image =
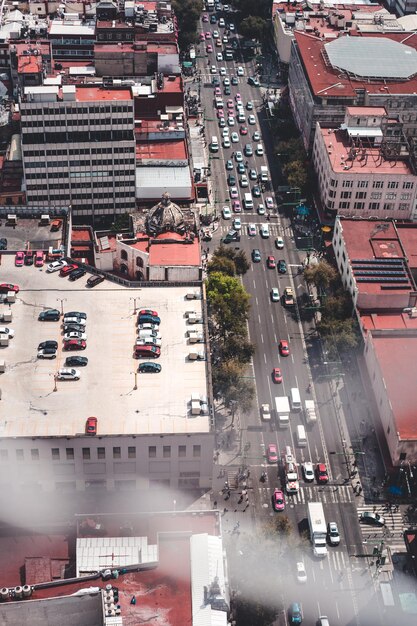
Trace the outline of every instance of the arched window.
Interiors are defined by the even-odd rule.
[[[121,259],[123,260],[127,260],[128,257],[127,252],[127,251],[122,249],[121,252]]]
[[[142,257],[138,256],[136,259],[136,263],[137,267],[143,267],[143,261]]]

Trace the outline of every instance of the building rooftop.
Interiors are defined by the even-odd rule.
[[[179,243],[162,243],[151,245],[149,252],[149,262],[151,266],[195,266],[199,267],[201,263],[200,245],[197,237],[192,243],[183,244],[184,237],[176,233],[166,233],[157,237],[157,240],[176,239]]]
[[[188,162],[185,139],[181,139],[177,140],[144,142],[136,142],[136,154],[137,162],[139,163],[143,160],[145,166],[147,161],[184,161]]]
[[[101,87],[83,86],[77,86],[76,91],[76,97],[77,101],[114,101],[132,100],[132,94],[130,89],[106,89]]]
[[[184,512],[95,516],[77,518],[77,530],[66,528],[65,535],[54,532],[30,534],[20,530],[14,537],[12,533],[0,536],[0,551],[4,560],[0,574],[0,586],[10,588],[23,583],[36,585],[31,598],[39,602],[2,602],[0,606],[0,622],[5,623],[26,623],[22,616],[31,611],[31,624],[45,624],[40,618],[49,615],[48,623],[82,626],[101,622],[101,599],[97,592],[103,591],[109,582],[117,591],[123,624],[152,622],[169,626],[193,624],[193,611],[206,609],[204,624],[224,625],[228,621],[209,621],[211,606],[204,604],[204,585],[209,586],[217,574],[222,595],[228,599],[223,561],[218,512],[199,512],[199,514]],[[87,570],[89,565],[102,571],[107,568],[120,570],[117,579],[104,580],[99,576],[90,580],[73,578],[62,585],[63,577],[75,576],[80,566]],[[37,583],[52,581],[48,588],[36,588]],[[86,614],[76,610],[76,598]],[[41,601],[60,598],[58,603]],[[20,614],[20,621],[8,621]],[[141,570],[139,566],[148,564],[150,568]],[[90,590],[88,594],[78,595],[82,590]],[[140,546],[134,555],[135,542]],[[132,596],[137,602],[131,605]],[[129,564],[138,565],[129,569]],[[94,603],[94,598],[98,598],[99,603]]]
[[[311,89],[316,97],[331,98],[352,98],[358,89],[362,89],[370,93],[386,94],[387,98],[391,94],[410,94],[417,93],[417,75],[413,75],[409,80],[398,80],[393,78],[388,68],[386,79],[382,75],[371,81],[365,76],[356,79],[345,71],[341,71],[340,64],[347,65],[350,56],[364,49],[363,42],[364,38],[373,39],[381,39],[380,35],[362,34],[357,33],[349,38],[350,51],[345,53],[338,61],[338,67],[332,65],[325,52],[326,41],[319,37],[309,34],[297,31],[294,36],[298,46],[299,53],[304,65]],[[400,44],[406,42],[407,48],[415,51],[417,47],[417,35],[413,33],[409,36],[402,33],[386,33],[383,38]],[[345,36],[336,41],[346,38]]]
[[[375,353],[379,363],[381,374],[387,390],[387,395],[390,400],[398,434],[400,440],[417,440],[417,421],[415,417],[415,409],[417,402],[417,390],[415,382],[415,364],[417,360],[417,334],[413,336],[373,336],[372,340],[375,348]]]
[[[407,158],[394,160],[386,160],[383,156],[381,149],[378,145],[373,146],[362,140],[369,135],[376,133],[375,128],[365,127],[353,128],[352,132],[357,134],[362,142],[360,147],[356,149],[357,154],[353,160],[350,156],[351,150],[355,145],[352,141],[355,137],[350,138],[347,130],[339,130],[318,127],[327,150],[327,154],[333,171],[337,173],[345,173],[347,177],[352,174],[360,174],[365,175],[375,173],[382,175],[409,175],[413,174],[411,167]],[[382,137],[382,130],[378,129],[381,137]]]

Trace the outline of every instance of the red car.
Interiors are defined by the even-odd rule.
[[[20,289],[18,285],[11,284],[9,283],[1,283],[0,286],[0,292],[2,293],[6,293],[9,291],[13,291],[16,293],[18,293]]]
[[[240,134],[242,135],[246,135],[248,134],[248,130],[246,126],[241,126],[240,129]]]
[[[273,497],[273,507],[275,511],[283,511],[285,508],[285,499],[283,491],[279,489],[275,488],[274,490]]]
[[[207,14],[203,14],[202,19],[202,21],[207,23],[208,21],[209,23],[209,16]]]
[[[267,258],[267,265],[269,269],[275,269],[276,265],[276,262],[274,256],[270,255]]]
[[[35,254],[35,266],[38,267],[42,267],[44,264],[44,255],[43,251],[36,251]]]
[[[216,87],[215,90],[215,97],[221,97],[221,89],[218,87]]]
[[[241,206],[241,204],[239,200],[234,200],[232,204],[233,211],[236,213],[240,213],[242,209]]]
[[[60,276],[63,277],[65,277],[69,275],[73,270],[78,269],[78,265],[74,264],[69,264],[61,268],[60,272]]]
[[[82,350],[86,349],[87,345],[85,340],[79,339],[72,339],[64,341],[63,348],[64,350],[69,351],[78,350]]]
[[[287,341],[285,340],[280,340],[279,345],[279,351],[282,357],[283,356],[289,356],[290,352],[289,346]]]
[[[158,317],[158,312],[153,310],[145,309],[143,309],[138,312],[138,318],[145,315],[154,317]]]
[[[15,258],[15,266],[20,267],[22,267],[24,264],[24,256],[25,258],[24,252],[19,251],[19,252],[16,253]]]
[[[86,423],[86,434],[89,435],[96,435],[97,433],[97,418],[95,417],[88,417]]]
[[[329,478],[326,465],[322,463],[318,463],[317,466],[316,470],[317,474],[317,480],[319,484],[324,484],[328,483],[329,479]]]
[[[205,39],[207,40],[211,39],[211,33],[212,32],[208,31],[205,34]]]
[[[274,383],[282,383],[282,376],[280,368],[274,368],[272,372],[272,378]]]
[[[223,118],[224,118],[224,111],[221,109],[220,108],[217,112],[217,117],[218,119]]]
[[[270,464],[277,463],[278,459],[277,445],[273,444],[269,444],[267,448],[267,459]]]

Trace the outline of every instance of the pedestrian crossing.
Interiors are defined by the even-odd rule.
[[[403,513],[399,510],[395,512],[390,511],[386,511],[379,507],[374,511],[373,505],[364,505],[357,506],[358,520],[362,512],[375,512],[383,516],[386,524],[382,527],[373,526],[360,523],[361,532],[364,544],[377,544],[382,541],[386,544],[390,546],[391,550],[405,551],[403,537],[403,533],[406,528],[403,521]]]
[[[324,504],[349,503],[354,500],[354,495],[350,486],[342,485],[330,485],[325,487],[316,485],[300,485],[299,493],[292,495],[286,495],[287,505],[301,504],[305,505],[313,501],[319,501]],[[259,488],[262,500],[271,499],[271,487],[267,485]]]

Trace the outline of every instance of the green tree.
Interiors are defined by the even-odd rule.
[[[224,339],[229,333],[237,331],[241,333],[241,326],[246,323],[250,306],[250,297],[239,280],[237,278],[225,275],[219,272],[213,272],[209,274],[207,282],[207,295],[210,313],[213,317],[221,337]]]
[[[242,364],[248,364],[253,356],[255,351],[255,346],[246,339],[246,327],[243,327],[245,334],[243,337],[236,334],[228,336],[224,343],[222,350],[222,358],[229,359],[235,358]]]
[[[322,336],[325,337],[328,354],[328,359],[334,361],[340,361],[340,356],[346,352],[355,349],[359,344],[360,336],[356,321],[352,318],[342,320],[322,318],[320,322],[317,326],[317,329]]]
[[[319,289],[326,291],[332,283],[333,283],[337,280],[338,276],[337,270],[325,260],[323,260],[314,265],[309,265],[304,271],[304,277],[307,282],[312,283]]]
[[[279,141],[277,144],[277,153],[280,157],[280,159],[284,164],[285,162],[298,161],[305,162],[307,158],[306,152],[302,141],[300,137],[292,137],[284,141]]]
[[[306,185],[307,181],[307,169],[304,163],[299,160],[294,160],[296,161],[291,161],[285,164],[282,169],[288,181],[288,184],[292,187],[297,187],[301,189]]]
[[[243,412],[247,412],[251,409],[255,395],[255,390],[253,384],[244,377],[245,371],[244,367],[235,359],[232,359],[223,361],[213,369],[213,392],[216,399],[223,399],[225,406],[229,406],[233,402],[237,402],[240,408]]]
[[[345,291],[340,294],[329,296],[323,299],[321,310],[322,317],[329,319],[337,319],[342,320],[351,317],[353,305],[351,297],[349,293]]]
[[[172,0],[171,4],[176,16],[178,27],[178,41],[180,48],[184,50],[188,48],[189,45],[197,40],[197,25],[204,6],[202,0]]]
[[[248,259],[244,250],[237,251],[222,244],[214,251],[211,264],[209,264],[209,271],[217,271],[216,267],[220,267],[218,271],[223,271],[229,275],[233,275],[235,274],[242,275],[246,273],[250,267]],[[219,264],[217,259],[226,259],[233,262],[234,266],[234,270],[232,274],[229,269],[222,270],[221,268],[222,260]],[[225,268],[229,268],[229,264],[225,264]]]
[[[236,255],[235,258],[235,262],[236,272],[239,276],[244,274],[249,270],[250,266],[247,256],[244,250],[239,250]]]
[[[234,261],[229,258],[223,256],[219,256],[215,254],[212,258],[208,265],[208,272],[220,272],[233,277],[236,273],[236,267]]]
[[[243,19],[240,25],[240,31],[242,35],[248,39],[255,39],[259,41],[263,39],[266,29],[267,24],[265,20],[258,16],[254,15],[250,15]]]
[[[266,19],[270,19],[271,9],[271,0],[232,0],[232,4],[240,13],[241,17],[254,16],[260,16]]]

